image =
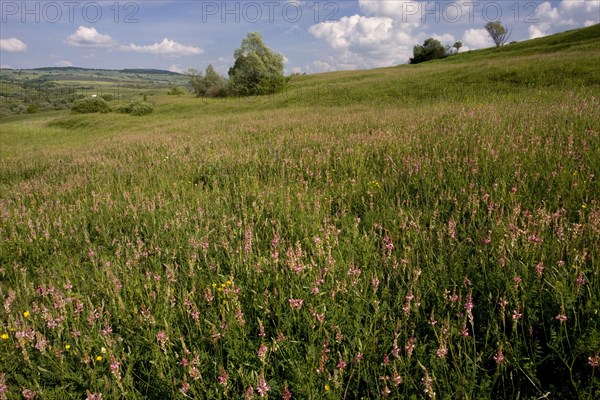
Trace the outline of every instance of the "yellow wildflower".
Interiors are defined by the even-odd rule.
[[[100,355],[99,354],[96,358],[96,362],[97,361],[99,362],[103,360],[103,357]]]
[[[66,351],[70,350],[71,346],[72,345],[67,344],[66,346],[65,344],[65,350],[68,350]]]
[[[330,387],[327,383],[325,386],[325,391],[330,391]]]
[[[4,333],[0,336],[2,340],[7,340],[9,339],[9,335],[8,333]]]
[[[27,318],[30,316],[30,312],[29,311],[25,311],[23,314],[24,317]]]

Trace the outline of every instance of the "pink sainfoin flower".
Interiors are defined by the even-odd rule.
[[[156,338],[161,347],[165,347],[166,344],[168,340],[168,337],[164,331],[161,331],[157,333]]]
[[[288,387],[287,381],[284,385],[284,389],[282,397],[282,400],[291,400],[292,396],[292,394]]]
[[[471,321],[473,320],[472,310],[474,307],[474,305],[471,292],[467,296],[467,298],[464,307]]]
[[[586,284],[586,280],[584,278],[581,274],[577,276],[576,281],[577,286],[584,286]]]
[[[388,253],[388,256],[393,251],[395,247],[393,243],[392,239],[390,236],[386,235],[383,239],[384,244],[386,252]]]
[[[515,284],[515,285],[519,285],[522,281],[522,278],[519,276],[515,276],[513,279],[513,280]]]
[[[409,339],[406,344],[405,347],[406,352],[409,357],[411,356],[415,348],[416,338],[413,337]]]
[[[5,298],[4,307],[5,311],[8,315],[10,313],[11,305],[15,299],[16,297],[15,291],[9,291],[9,293],[6,299]]]
[[[291,308],[294,309],[301,309],[303,304],[303,300],[301,299],[289,299],[289,303]]]
[[[541,262],[537,264],[535,269],[536,271],[537,276],[540,277],[542,276],[544,269],[544,267],[543,262]]]
[[[442,343],[436,352],[437,357],[441,358],[445,358],[448,352],[448,351],[447,347],[443,344]]]
[[[564,314],[564,310],[560,310],[562,311],[554,318],[557,320],[561,322],[562,323],[568,320],[567,316]]]
[[[516,321],[517,320],[521,319],[523,315],[521,310],[521,306],[513,311],[512,319]]]
[[[267,346],[263,343],[264,344],[261,344],[257,352],[258,357],[262,360],[264,361],[264,359],[268,350]]]
[[[373,287],[373,290],[376,291],[377,291],[380,283],[379,279],[376,277],[374,277],[371,282]]]
[[[594,355],[596,356],[592,356],[588,357],[588,364],[592,367],[596,368],[600,367],[600,358],[598,354]]]
[[[110,372],[111,370],[111,372],[115,378],[120,379],[121,375],[120,377],[119,367],[120,369],[120,363],[115,357],[111,357]]]
[[[435,399],[436,395],[436,394],[433,387],[433,380],[426,370],[425,375],[421,381],[422,384],[424,388],[424,393],[431,399]]]
[[[4,373],[1,373],[0,376],[0,398],[4,398],[4,393],[8,390],[8,386],[6,384],[6,377]]]
[[[348,366],[347,365],[346,361],[342,358],[340,357],[338,362],[336,366],[337,369],[344,369]]]
[[[494,361],[499,365],[503,363],[505,360],[505,358],[503,354],[502,349],[499,349],[497,353],[493,356]]]
[[[100,393],[92,393],[88,391],[87,390],[87,395],[86,400],[102,400],[102,394]]]
[[[28,389],[24,389],[22,392],[22,394],[24,398],[29,400],[33,399],[37,397],[37,392]]]
[[[254,396],[254,390],[252,386],[249,386],[246,391],[244,396],[244,400],[251,400]]]
[[[218,380],[219,384],[223,386],[223,387],[227,387],[228,383],[229,376],[225,370],[221,368],[221,372],[219,376],[218,375]]]
[[[390,364],[390,359],[388,355],[386,353],[383,358],[383,365],[386,366]]]
[[[263,323],[259,320],[259,331],[258,336],[261,337],[265,337],[266,335]]]
[[[180,389],[178,390],[184,395],[188,393],[191,387],[191,385],[186,381],[184,381]]]
[[[264,378],[264,375],[261,374],[257,387],[257,392],[259,393],[260,397],[264,397],[270,389]]]

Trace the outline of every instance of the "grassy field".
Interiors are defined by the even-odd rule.
[[[395,399],[592,399],[600,397],[600,39],[600,24],[590,28],[416,66],[294,77],[286,93],[268,97],[205,100],[184,96],[150,96],[156,111],[142,118],[119,114],[75,115],[65,111],[9,118],[0,123],[0,364],[0,390],[5,398],[82,399],[202,398]]]

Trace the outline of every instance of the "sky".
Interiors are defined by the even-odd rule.
[[[204,70],[209,63],[224,76],[233,64],[233,54],[248,32],[260,32],[268,46],[284,56],[287,73],[314,73],[338,70],[370,69],[407,63],[415,46],[431,36],[450,46],[460,40],[463,45],[461,52],[494,46],[484,27],[487,22],[499,20],[512,30],[510,41],[519,41],[600,23],[600,0],[516,1],[462,0],[450,1],[361,0],[312,1],[281,0],[250,1],[158,0],[111,0],[107,1],[59,0],[0,0],[0,67],[19,69],[58,66],[69,66],[105,69],[150,68],[184,72],[190,68]]]

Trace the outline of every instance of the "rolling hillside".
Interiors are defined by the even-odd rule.
[[[292,77],[287,92],[265,97],[206,99],[147,92],[155,112],[139,117],[116,113],[77,115],[65,110],[1,118],[0,129],[0,385],[9,399],[34,393],[44,399],[121,399],[205,398],[396,399],[600,399],[600,184],[600,25],[591,27],[495,49],[476,51],[425,64]]]

